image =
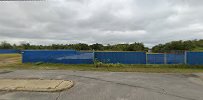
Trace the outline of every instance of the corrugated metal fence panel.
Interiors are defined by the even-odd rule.
[[[167,64],[184,64],[185,62],[185,54],[166,54],[166,60]]]
[[[9,54],[16,53],[20,53],[20,50],[10,49],[0,49],[0,54]]]
[[[95,52],[95,60],[102,61],[100,62],[107,63],[112,63],[116,64],[114,63],[130,64],[146,64],[146,53],[144,52]]]
[[[69,50],[40,50],[38,51],[34,50],[32,51],[23,51],[23,63],[28,63],[28,62],[32,63],[37,62],[54,63],[73,64],[92,64],[93,62],[93,53],[87,52],[80,52]]]
[[[188,52],[186,53],[187,59],[187,64],[194,65],[203,65],[203,52]]]
[[[31,62],[36,62],[55,63],[74,64],[93,64],[94,56],[95,56],[95,59],[100,61],[104,63],[113,63],[132,64],[146,64],[146,53],[144,52],[95,52],[95,55],[91,52],[79,52],[71,50],[37,50],[26,50],[25,52],[24,50],[22,54],[23,58],[23,63]],[[164,64],[164,60],[166,59],[166,63],[169,64],[184,64],[185,62],[185,55],[183,54],[167,54],[166,53],[166,58],[164,58],[165,55],[163,54],[147,54],[147,63],[150,64]],[[188,52],[186,53],[187,59],[187,63],[193,65],[203,65],[203,52]]]
[[[150,64],[164,64],[164,54],[147,54],[147,63]]]

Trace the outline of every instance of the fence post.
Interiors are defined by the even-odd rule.
[[[93,48],[93,64],[95,64],[95,52]]]
[[[147,52],[145,52],[146,58],[146,64],[148,64],[148,57]]]
[[[164,64],[167,64],[167,55],[168,54],[164,53]]]
[[[187,51],[185,51],[184,54],[184,63],[187,64]]]

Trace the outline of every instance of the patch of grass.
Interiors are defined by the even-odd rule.
[[[0,70],[19,70],[23,69],[36,70],[65,70],[90,71],[100,71],[119,72],[144,72],[149,73],[147,72],[158,73],[192,73],[203,72],[203,66],[198,66],[180,65],[166,65],[150,64],[144,65],[124,64],[106,64],[99,62],[95,62],[95,64],[53,64],[38,62],[40,63],[30,63],[22,64],[21,62],[21,58],[19,54],[11,54],[7,55],[0,55],[0,59],[4,59],[6,58],[9,60],[14,58],[18,61],[15,61],[15,63],[11,62],[3,64],[0,64]]]
[[[0,60],[10,58],[14,58],[19,57],[20,59],[21,55],[22,54],[0,54]]]
[[[24,69],[41,70],[67,70],[84,71],[101,71],[118,72],[145,72],[162,73],[190,73],[203,72],[203,66],[197,66],[179,65],[122,65],[116,66],[118,65],[106,65],[106,64],[96,68],[94,64],[81,64],[75,65],[69,64],[71,65],[59,64],[44,64],[46,63],[40,64],[34,64],[28,63],[26,64],[20,64],[10,65],[0,66],[0,69],[13,70],[20,69]]]

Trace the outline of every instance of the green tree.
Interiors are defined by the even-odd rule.
[[[169,52],[175,50],[183,50],[181,51],[189,50],[193,50],[195,48],[195,44],[191,41],[183,41],[179,40],[181,41],[174,41],[163,44],[160,44],[153,47],[152,50],[154,52]]]
[[[126,50],[131,51],[144,51],[145,49],[144,44],[142,43],[135,43],[137,42],[134,43],[129,45],[128,49]]]
[[[80,43],[76,44],[73,44],[71,49],[80,50],[90,50],[90,48],[88,44]]]
[[[0,48],[1,49],[12,49],[13,48],[11,44],[5,41],[3,41],[2,43],[1,41]]]
[[[93,50],[104,50],[104,46],[101,44],[96,43],[96,44],[89,45],[91,46],[89,47]]]
[[[27,49],[31,49],[31,45],[28,43],[24,42],[20,44],[21,49],[26,50]]]
[[[112,46],[112,50],[117,51],[128,51],[129,44],[117,44]]]
[[[161,44],[159,44],[153,47],[152,48],[152,52],[158,53],[158,52],[162,53],[165,52],[165,45]]]

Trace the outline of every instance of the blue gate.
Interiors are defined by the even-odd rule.
[[[188,52],[186,53],[187,59],[187,64],[194,65],[203,65],[203,52]]]
[[[147,64],[184,64],[185,62],[185,54],[166,54],[160,53],[158,54],[147,54]]]
[[[147,54],[147,64],[164,64],[165,63],[164,60],[164,54]]]
[[[166,64],[185,64],[185,54],[166,54]]]
[[[130,64],[146,64],[146,53],[144,52],[95,52],[95,60],[97,60],[104,63],[112,63],[116,64],[114,63]]]

